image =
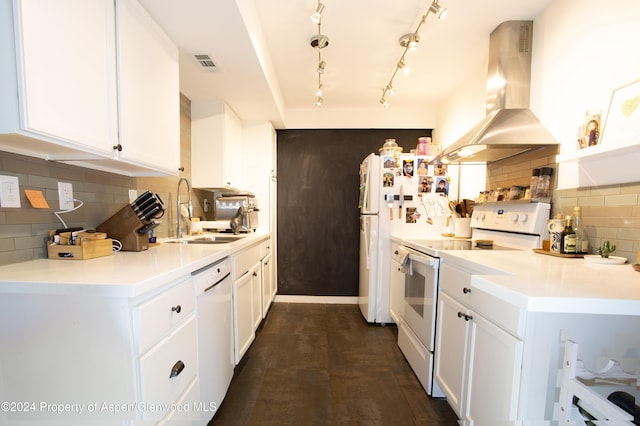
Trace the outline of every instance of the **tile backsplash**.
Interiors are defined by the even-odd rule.
[[[62,224],[52,212],[58,211],[59,204],[57,186],[60,181],[73,183],[73,197],[85,203],[82,207],[72,212],[60,215],[69,227],[81,226],[87,229],[93,229],[129,202],[128,189],[136,189],[139,194],[147,189],[158,193],[165,203],[167,209],[161,226],[156,229],[158,237],[175,236],[175,194],[179,177],[129,177],[0,151],[0,175],[18,176],[21,198],[21,208],[0,208],[0,265],[20,262],[47,257],[45,241],[50,229],[63,228]],[[181,95],[181,163],[185,168],[182,176],[190,176],[190,101]],[[33,209],[23,193],[25,189],[38,190],[42,192],[49,205],[48,209]],[[201,204],[197,199],[198,193],[193,193],[195,216],[201,215]]]
[[[625,184],[573,189],[555,190],[552,198],[551,215],[571,215],[574,206],[581,206],[583,220],[589,239],[591,253],[595,253],[595,249],[601,245],[603,240],[608,240],[617,245],[616,256],[626,257],[630,263],[637,263],[637,253],[640,249],[640,183]],[[532,169],[550,166],[557,172],[558,166],[555,162],[556,147],[547,147],[492,163],[487,166],[487,190],[514,185],[529,185]]]

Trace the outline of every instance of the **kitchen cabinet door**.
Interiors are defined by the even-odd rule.
[[[253,296],[252,305],[253,327],[256,331],[261,322],[263,317],[262,312],[262,274],[261,263],[256,263],[252,268],[250,272],[252,279],[252,286]]]
[[[222,101],[215,100],[213,101],[196,101],[191,103],[191,136],[192,140],[191,151],[192,181],[194,188],[223,188],[229,186],[240,189],[243,185],[242,172],[243,157],[242,146],[242,125],[241,121],[231,108]]]
[[[262,301],[263,305],[262,309],[263,319],[266,317],[272,301],[275,296],[275,292],[274,285],[271,275],[272,272],[271,253],[262,259],[261,263],[262,271],[261,269],[262,285]]]
[[[235,281],[233,287],[234,315],[234,343],[235,363],[238,364],[255,338],[255,332],[253,320],[253,274],[248,272]]]
[[[467,413],[468,424],[512,424],[517,418],[517,414],[523,347],[523,342],[510,335],[480,315],[471,313],[472,319],[468,322],[470,329],[468,341],[468,370],[465,396],[464,401],[465,406],[463,411]]]
[[[467,357],[467,346],[469,327],[463,315],[468,313],[466,308],[445,293],[440,292],[438,302],[438,320],[437,325],[434,376],[439,386],[445,394],[450,405],[459,418],[464,418],[463,403],[466,379]]]
[[[393,320],[396,324],[400,323],[402,316],[404,289],[405,274],[401,272],[401,264],[392,259],[391,263],[390,280],[391,289],[390,287],[390,313]]]
[[[103,158],[113,156],[113,146],[117,144],[117,107],[114,10],[113,0],[17,0],[13,2],[13,16],[11,12],[11,0],[3,0],[0,15],[0,53],[1,57],[0,74],[0,133],[27,136],[11,139],[0,137],[0,149],[51,160],[81,158]]]
[[[139,164],[162,173],[177,175],[180,164],[180,103],[178,49],[136,0],[118,0],[116,9],[117,23],[118,80],[120,143],[120,159],[135,164]]]

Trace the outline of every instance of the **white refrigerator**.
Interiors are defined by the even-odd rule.
[[[445,194],[435,192],[438,187],[437,182],[447,176],[434,176],[437,171],[427,165],[427,160],[407,154],[401,154],[399,158],[379,156],[372,153],[363,160],[360,166],[360,194],[359,198],[360,224],[359,285],[358,303],[365,320],[370,323],[393,323],[390,311],[390,289],[391,235],[406,238],[422,238],[437,237],[442,234],[448,200]]]

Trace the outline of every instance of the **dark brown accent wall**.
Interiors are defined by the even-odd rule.
[[[359,164],[370,152],[377,152],[387,138],[394,138],[406,153],[416,147],[418,136],[431,136],[431,129],[391,129],[387,130],[373,129],[352,130],[338,129],[328,130],[283,130],[277,132],[277,180],[278,202],[277,206],[278,230],[277,234],[278,258],[278,294],[288,295],[341,296],[358,296],[359,213],[358,208]]]

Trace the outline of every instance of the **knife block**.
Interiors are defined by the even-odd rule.
[[[149,248],[148,238],[147,234],[141,235],[136,231],[146,224],[136,214],[131,206],[127,204],[121,209],[97,227],[97,231],[106,233],[108,237],[120,241],[122,245],[122,251],[143,251]]]

